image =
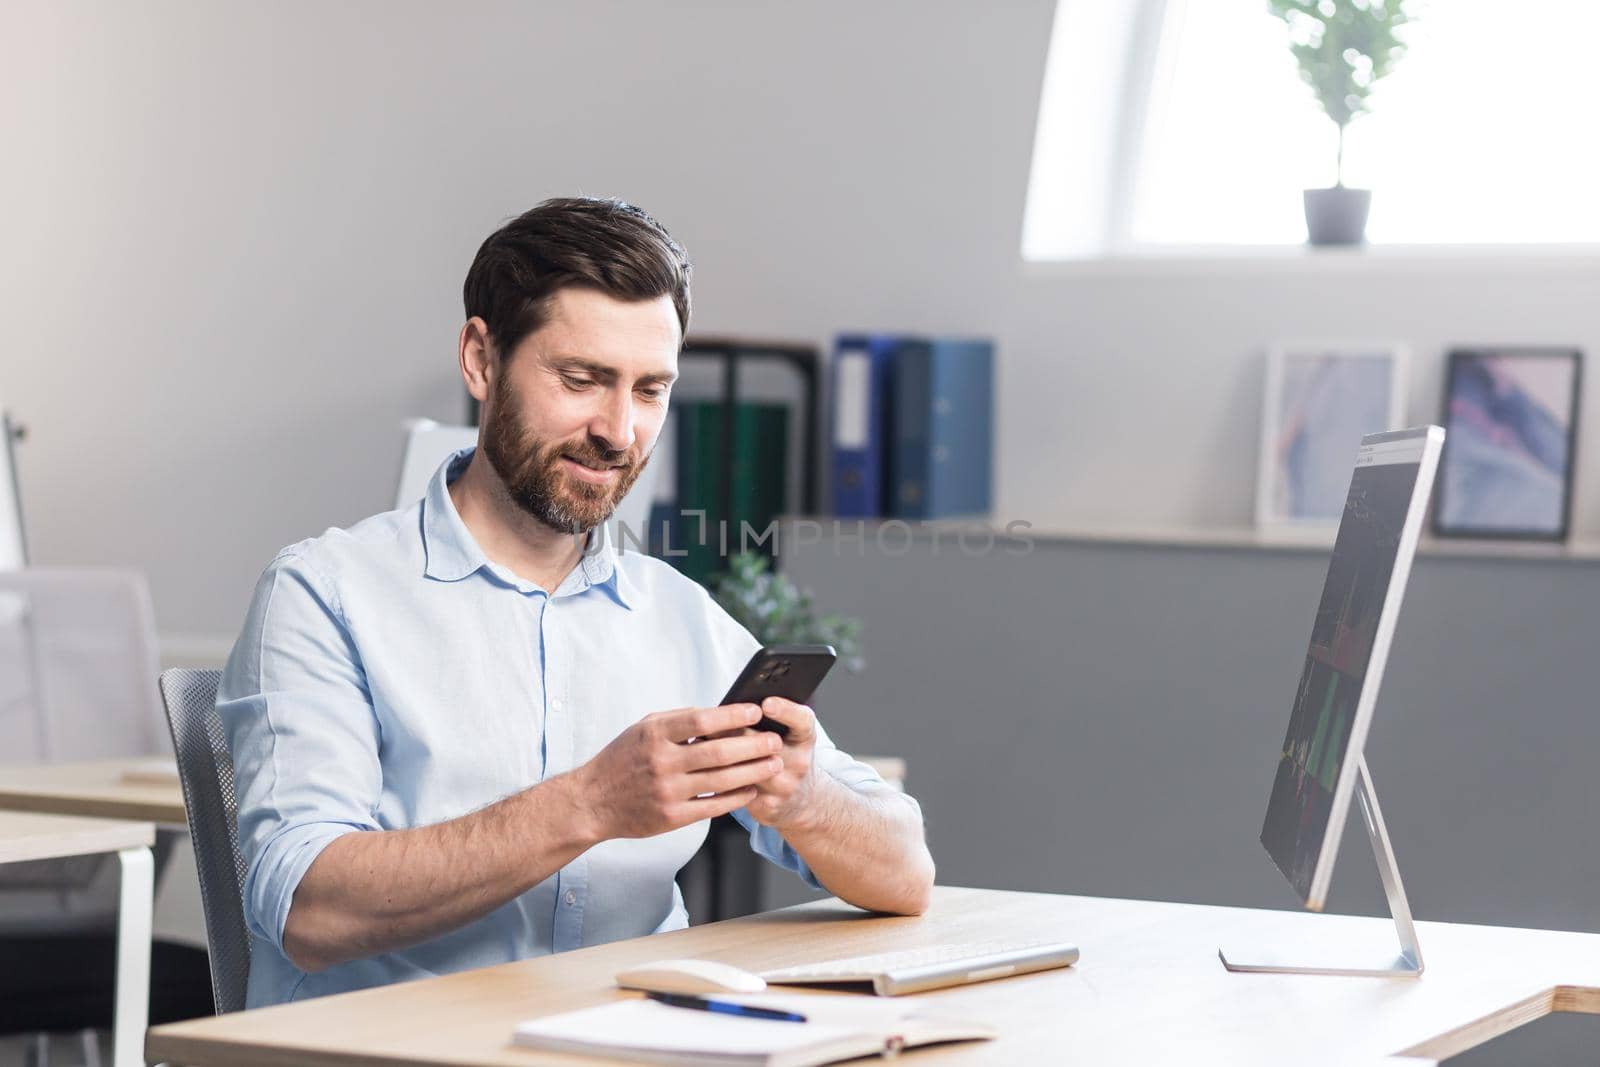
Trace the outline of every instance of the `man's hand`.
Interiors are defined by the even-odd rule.
[[[816,721],[810,708],[781,698],[769,697],[761,704],[765,716],[789,728],[781,752],[782,771],[754,785],[757,797],[748,804],[749,813],[759,822],[776,829],[828,891],[861,908],[900,914],[920,914],[930,906],[935,867],[925,845],[919,809],[910,799],[892,790],[856,791],[815,767]]]
[[[782,830],[798,824],[809,814],[817,788],[814,766],[814,751],[817,734],[815,715],[809,707],[780,697],[768,697],[761,706],[763,715],[789,728],[781,749],[781,771],[756,784],[756,796],[748,805],[751,816],[761,823]],[[774,732],[765,736],[778,737]]]
[[[579,793],[595,821],[591,836],[596,840],[649,837],[733,811],[758,799],[758,786],[785,771],[787,758],[776,754],[787,747],[776,734],[745,730],[760,718],[761,709],[751,703],[710,708],[689,708],[651,714],[628,728],[597,755],[572,773],[580,779]]]

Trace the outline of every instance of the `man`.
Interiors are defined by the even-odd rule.
[[[616,200],[547,200],[487,238],[467,275],[459,370],[482,412],[478,446],[445,462],[420,503],[287,548],[264,571],[217,701],[234,760],[252,956],[247,1003],[262,1005],[508,961],[687,925],[674,876],[703,841],[708,818],[731,811],[750,831],[754,851],[862,908],[909,914],[926,909],[934,876],[917,805],[832,745],[808,708],[776,698],[756,705],[714,706],[758,644],[698,586],[659,560],[617,550],[603,524],[648,460],[665,417],[689,314],[689,263],[678,244],[649,215]],[[749,729],[762,713],[790,727],[787,737]]]

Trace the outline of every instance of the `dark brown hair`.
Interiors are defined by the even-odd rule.
[[[690,264],[684,249],[647,212],[616,198],[557,198],[544,201],[491,234],[480,247],[467,274],[463,293],[466,317],[482,317],[498,351],[505,357],[545,322],[549,301],[559,289],[571,287],[593,288],[623,301],[641,301],[671,295],[682,333],[686,334],[690,315]]]

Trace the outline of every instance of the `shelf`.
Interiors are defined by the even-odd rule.
[[[1254,278],[1269,275],[1473,275],[1485,277],[1584,274],[1600,270],[1600,244],[1577,243],[1532,245],[1370,245],[1354,247],[1312,248],[1306,245],[1160,246],[1072,259],[1023,260],[1020,274],[1026,279],[1125,278],[1219,276]]]
[[[1037,525],[1008,536],[1003,525],[981,516],[968,519],[904,520],[838,518],[831,516],[785,516],[782,521],[787,524],[805,521],[819,523],[826,537],[836,521],[852,533],[860,522],[871,537],[871,532],[890,523],[897,524],[893,536],[904,537],[902,526],[918,541],[984,532],[998,539],[1010,536],[1025,536],[1035,542],[1096,544],[1154,547],[1276,551],[1280,552],[1326,554],[1333,548],[1333,532],[1264,531],[1249,527],[1186,528],[1095,525]],[[1417,553],[1422,556],[1450,558],[1502,558],[1535,560],[1600,561],[1600,541],[1575,541],[1564,544],[1542,542],[1423,538]]]

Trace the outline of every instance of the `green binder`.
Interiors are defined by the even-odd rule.
[[[775,539],[769,536],[772,524],[786,509],[788,407],[780,404],[740,403],[734,406],[732,434],[728,430],[724,404],[716,401],[694,401],[673,403],[677,427],[677,500],[674,505],[670,548],[685,552],[667,559],[683,573],[705,584],[727,568],[726,558],[746,547],[771,555]]]

